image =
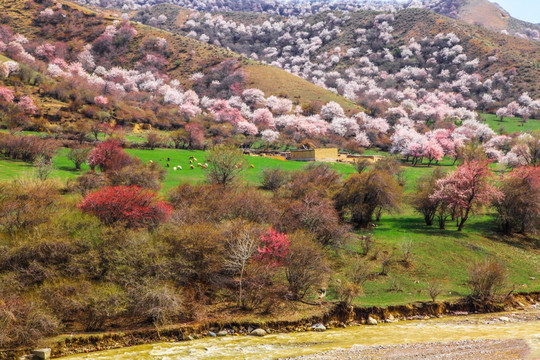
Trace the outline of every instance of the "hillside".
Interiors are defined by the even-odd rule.
[[[371,10],[319,12],[301,17],[286,18],[264,13],[220,13],[198,12],[172,5],[163,5],[143,8],[133,15],[133,19],[158,26],[235,51],[246,57],[263,62],[301,77],[312,83],[325,88],[369,109],[371,114],[380,117],[375,120],[395,127],[397,122],[410,125],[409,120],[424,122],[431,128],[430,121],[450,121],[458,125],[463,121],[475,119],[478,112],[538,119],[540,107],[540,84],[536,80],[540,73],[540,42],[507,35],[422,9],[413,8],[383,13]],[[362,144],[370,144],[389,151],[388,142],[383,137],[371,135]],[[376,131],[386,132],[388,127],[384,126]],[[371,119],[363,119],[364,125]],[[157,18],[165,20],[158,24]]]
[[[88,44],[96,40],[104,29],[120,20],[108,15],[104,16],[94,11],[68,1],[61,1],[63,18],[54,19],[48,24],[39,13],[45,7],[33,2],[24,2],[13,0],[1,0],[0,5],[3,11],[2,23],[14,33],[20,34],[30,40],[29,51],[33,52],[41,43],[59,44],[64,48],[63,53],[67,62],[75,61]],[[100,57],[101,64],[108,68],[117,66],[129,69],[140,68],[145,61],[145,53],[141,49],[143,42],[151,38],[163,38],[167,44],[166,59],[158,70],[171,79],[177,79],[184,87],[189,88],[193,85],[192,74],[203,73],[209,69],[231,59],[238,59],[240,68],[245,67],[248,74],[253,72],[253,68],[265,67],[252,61],[247,61],[234,52],[186,37],[139,24],[133,24],[136,34],[133,40],[118,53],[114,53]],[[255,76],[246,80],[250,87],[265,89],[266,96],[277,95],[289,97],[297,104],[306,104],[314,100],[339,102],[346,109],[358,111],[360,108],[349,101],[324,89],[314,86],[287,72],[271,69],[271,76]],[[51,122],[60,118],[67,120],[74,115],[67,115],[64,110],[69,108],[69,101],[50,95],[35,85],[27,84],[25,92],[32,95],[42,117]],[[46,63],[37,66],[33,65],[33,70],[43,81],[53,83],[55,82],[46,71]],[[289,84],[286,94],[274,87],[275,79],[283,83]],[[85,112],[79,112],[85,118]],[[6,57],[4,61],[11,60]]]
[[[473,24],[468,24],[466,19],[458,20],[448,18],[423,9],[407,9],[396,12],[393,34],[394,38],[389,48],[394,48],[408,43],[411,38],[420,39],[434,36],[439,33],[455,33],[459,38],[466,54],[469,59],[478,58],[482,61],[478,71],[485,79],[497,72],[507,72],[515,68],[517,73],[512,82],[512,89],[514,94],[520,94],[527,91],[533,97],[540,97],[540,83],[534,80],[540,75],[540,42],[536,42],[504,35]],[[360,27],[364,27],[373,22],[379,12],[367,11],[357,11],[347,14],[350,18],[340,23],[341,33],[335,39],[328,42],[316,52],[311,55],[312,59],[322,55],[326,51],[330,51],[339,46],[343,54],[348,49],[357,47],[355,31]],[[153,18],[163,14],[167,15],[167,22],[163,26],[177,33],[187,34],[185,23],[189,18],[191,11],[172,5],[156,5],[139,13],[133,18],[139,21],[149,20],[140,14],[149,13]],[[236,13],[219,13],[225,20],[244,24],[261,25],[262,20],[267,21],[270,15],[244,13],[240,16]],[[327,22],[327,12],[306,17],[305,21],[312,24],[322,21]],[[340,63],[335,65],[336,68],[354,64],[344,59]],[[499,58],[496,62],[488,63],[488,57],[495,55]],[[279,21],[279,16],[272,19]],[[464,14],[469,12],[463,9]],[[486,1],[490,6],[494,5]]]
[[[472,25],[478,25],[498,32],[503,31],[507,31],[511,34],[519,33],[534,38],[535,36],[530,30],[540,30],[540,26],[513,18],[508,12],[494,1],[484,0],[448,0],[432,7],[430,9],[443,15],[458,19]],[[540,40],[537,36],[535,40]]]
[[[527,91],[534,97],[540,97],[540,83],[536,80],[540,74],[540,42],[517,38],[504,35],[473,25],[467,24],[461,21],[449,19],[424,10],[403,10],[396,17],[396,33],[400,42],[405,43],[412,37],[418,38],[444,32],[444,33],[453,32],[460,38],[465,53],[471,58],[476,58],[480,59],[479,71],[485,78],[499,71],[506,72],[512,69],[516,69],[516,75],[512,80],[513,90],[517,95]],[[490,65],[487,60],[490,55],[496,55],[498,60]]]

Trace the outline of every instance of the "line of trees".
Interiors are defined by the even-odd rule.
[[[521,166],[501,175],[498,186],[494,186],[494,176],[488,167],[489,161],[473,160],[464,163],[455,171],[445,175],[438,169],[418,180],[416,191],[411,200],[413,207],[424,216],[426,225],[433,225],[435,218],[440,229],[444,229],[449,219],[455,221],[458,231],[462,230],[470,216],[492,207],[496,210],[496,220],[499,230],[508,235],[515,233],[536,233],[540,228],[540,168],[532,166]]]

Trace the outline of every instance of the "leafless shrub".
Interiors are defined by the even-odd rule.
[[[468,284],[472,291],[471,297],[479,298],[486,300],[490,299],[504,288],[507,278],[507,273],[505,268],[501,263],[494,259],[488,259],[490,260],[477,261],[470,267],[469,271]]]
[[[354,161],[353,165],[357,172],[360,173],[361,173],[367,169],[370,165],[370,161],[366,159],[358,159]]]
[[[360,238],[360,244],[364,256],[367,256],[368,254],[375,244],[372,234],[368,234],[366,235],[362,235]]]
[[[400,245],[403,257],[403,258],[402,262],[407,265],[409,265],[412,257],[413,242],[410,240],[403,240]]]
[[[367,262],[357,257],[354,261],[351,270],[350,276],[352,282],[360,286],[361,286],[370,278],[372,271],[371,265]]]
[[[387,290],[390,292],[403,292],[402,286],[398,278],[392,278],[390,286],[391,287]]]
[[[36,175],[41,181],[43,181],[47,180],[52,172],[53,168],[51,161],[40,155],[34,160],[33,165],[35,169]]]
[[[379,275],[383,275],[384,276],[388,275],[388,272],[393,261],[392,259],[392,255],[389,252],[385,251],[382,253],[381,260],[381,270],[379,273]]]
[[[168,324],[180,319],[184,313],[184,302],[182,297],[174,287],[162,282],[148,282],[142,286],[138,287],[132,292],[131,296],[134,311],[156,326],[160,326]]]
[[[288,182],[290,177],[289,177],[288,173],[283,170],[279,168],[264,168],[261,174],[261,187],[267,190],[276,191]]]
[[[362,293],[362,287],[354,282],[345,280],[346,281],[338,281],[337,286],[337,291],[341,302],[348,306],[352,304],[353,300],[357,297]]]
[[[286,260],[286,277],[289,284],[289,289],[293,299],[298,300],[302,299],[316,286],[321,284],[325,281],[329,271],[325,258],[323,250],[307,235],[302,233],[295,233],[291,238],[291,244],[290,251]]]
[[[435,302],[437,297],[441,294],[443,290],[440,282],[435,280],[432,280],[432,281],[428,283],[428,287],[427,288],[429,295],[433,302]]]

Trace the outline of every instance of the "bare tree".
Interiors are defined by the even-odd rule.
[[[227,257],[225,260],[225,267],[239,276],[238,284],[239,288],[238,300],[238,304],[243,306],[243,280],[247,265],[257,249],[258,241],[259,239],[253,231],[245,230],[238,235],[227,240],[227,246],[228,252]]]
[[[401,250],[403,254],[403,262],[407,265],[409,264],[412,256],[413,243],[412,240],[403,240],[401,244]]]
[[[372,234],[368,234],[366,235],[361,235],[360,240],[360,244],[364,256],[367,256],[370,251],[373,247],[375,242],[372,236]]]
[[[434,303],[436,299],[442,292],[442,288],[440,282],[434,280],[429,283],[427,288],[429,295],[431,298]]]
[[[43,156],[38,156],[35,160],[33,164],[36,172],[36,176],[42,181],[45,181],[51,174],[53,170],[53,166],[51,160],[50,160]]]

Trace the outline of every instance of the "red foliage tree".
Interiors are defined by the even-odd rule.
[[[256,260],[266,264],[269,266],[277,266],[281,264],[289,252],[290,242],[287,234],[279,232],[271,227],[267,232],[261,235],[261,243],[262,247],[257,247],[257,254],[255,257]]]
[[[111,170],[118,170],[132,163],[133,159],[123,150],[119,141],[114,139],[107,139],[107,140],[99,144],[90,154],[88,158],[88,163],[91,168],[99,167],[103,172]]]
[[[83,200],[78,206],[82,211],[96,215],[104,224],[122,223],[126,226],[136,228],[156,226],[158,224],[165,221],[171,216],[173,208],[164,201],[158,200],[156,193],[150,190],[142,188],[138,186],[109,186],[87,196]]]
[[[431,198],[448,206],[453,212],[454,217],[457,218],[458,231],[461,231],[465,223],[470,215],[488,205],[495,199],[502,197],[502,193],[489,183],[490,178],[493,176],[488,167],[489,161],[483,161],[475,160],[462,164],[456,171],[451,173],[444,178],[438,181],[436,190]]]

